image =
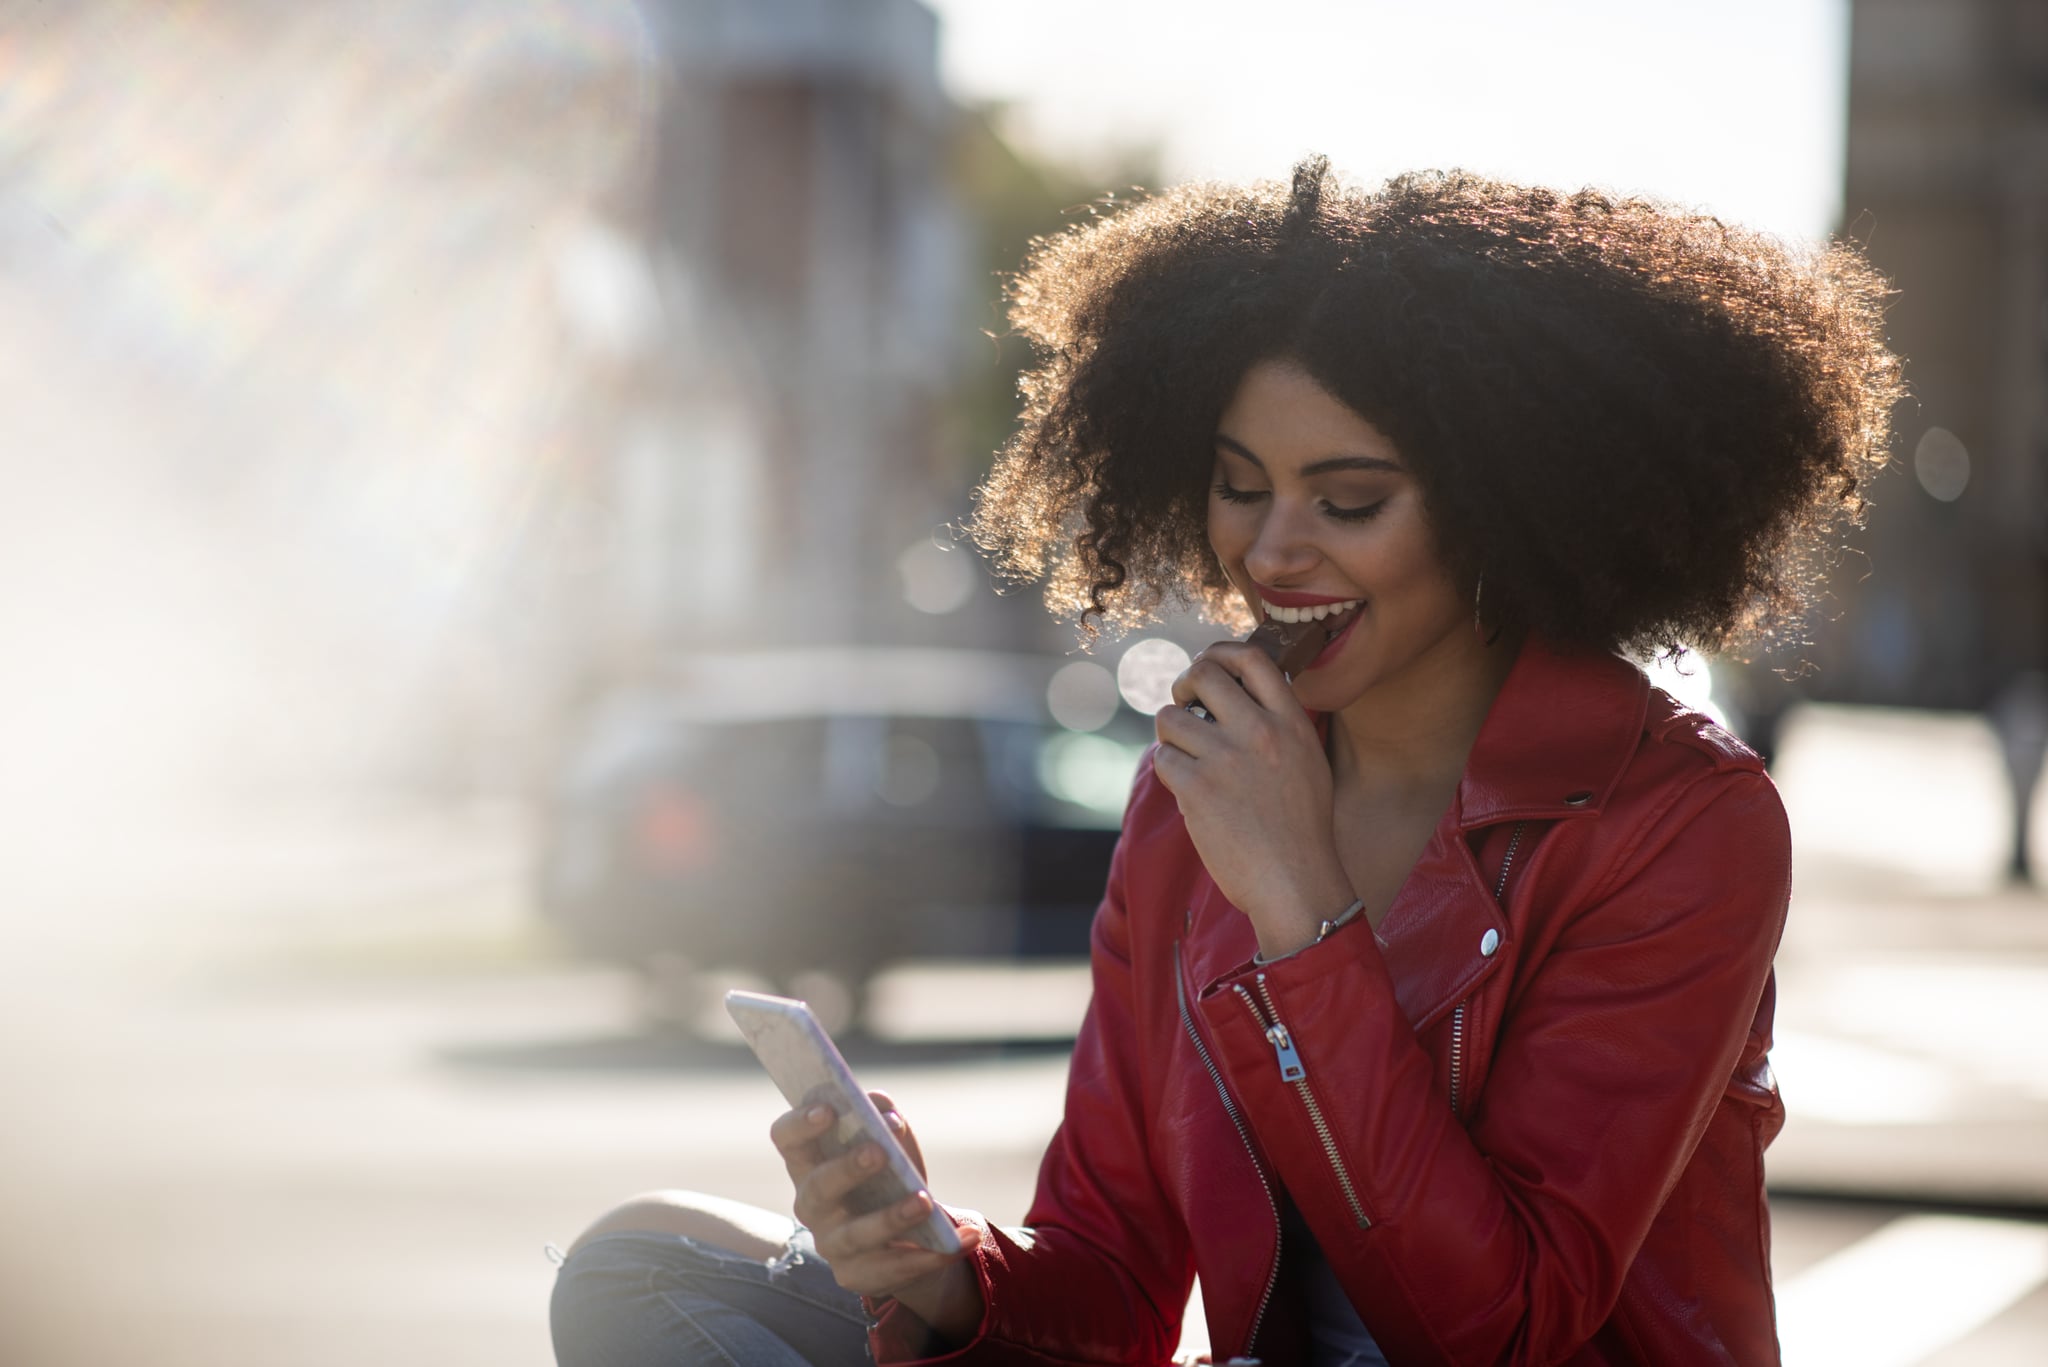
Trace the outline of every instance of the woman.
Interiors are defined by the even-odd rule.
[[[1187,187],[1039,245],[1014,291],[1013,319],[1041,348],[1020,431],[980,494],[980,543],[1092,627],[1189,599],[1235,626],[1320,615],[1337,633],[1294,678],[1243,641],[1212,645],[1179,680],[1136,781],[1093,940],[1094,993],[1027,1227],[1005,1230],[956,1212],[969,1252],[951,1260],[894,1241],[927,1207],[850,1217],[840,1199],[865,1173],[857,1156],[817,1162],[817,1120],[792,1112],[774,1125],[806,1234],[691,1197],[645,1198],[602,1220],[569,1260],[555,1310],[562,1362],[858,1362],[869,1315],[876,1358],[998,1362],[1164,1362],[1198,1272],[1214,1348],[1279,1363],[1774,1363],[1762,1153],[1783,1116],[1768,1067],[1772,961],[1789,895],[1789,844],[1782,806],[1755,756],[1615,654],[1710,648],[1796,621],[1823,549],[1883,460],[1898,368],[1880,343],[1880,283],[1844,247],[1805,255],[1700,216],[1589,192],[1569,197],[1461,175],[1404,177],[1368,194],[1339,188],[1318,159],[1282,187]]]

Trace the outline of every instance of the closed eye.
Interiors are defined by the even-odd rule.
[[[1360,522],[1370,519],[1381,511],[1386,505],[1387,499],[1382,499],[1371,504],[1359,507],[1343,508],[1326,503],[1322,506],[1324,513],[1336,520],[1348,522]]]
[[[1357,507],[1340,507],[1324,501],[1321,505],[1321,512],[1334,520],[1353,523],[1366,521],[1375,516],[1385,507],[1387,500],[1382,499],[1370,504]],[[1226,502],[1234,504],[1249,504],[1267,497],[1267,491],[1241,489],[1229,484],[1227,480],[1219,480],[1213,487],[1214,494]]]

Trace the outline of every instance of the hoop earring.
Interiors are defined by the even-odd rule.
[[[1486,629],[1482,614],[1483,572],[1478,577],[1475,584],[1473,620],[1475,635],[1480,637],[1483,646],[1490,648],[1498,641],[1504,629],[1504,624],[1495,626],[1490,633]]]

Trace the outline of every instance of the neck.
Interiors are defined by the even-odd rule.
[[[1489,647],[1462,633],[1416,659],[1399,674],[1382,681],[1330,718],[1330,746],[1334,780],[1340,788],[1397,798],[1408,793],[1445,801],[1454,790],[1485,719],[1516,658],[1521,642],[1509,635]]]

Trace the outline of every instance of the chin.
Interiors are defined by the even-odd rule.
[[[1296,677],[1292,685],[1295,697],[1304,707],[1312,711],[1326,713],[1339,711],[1362,696],[1370,685],[1370,680],[1349,680],[1340,676],[1335,666],[1326,666]]]

